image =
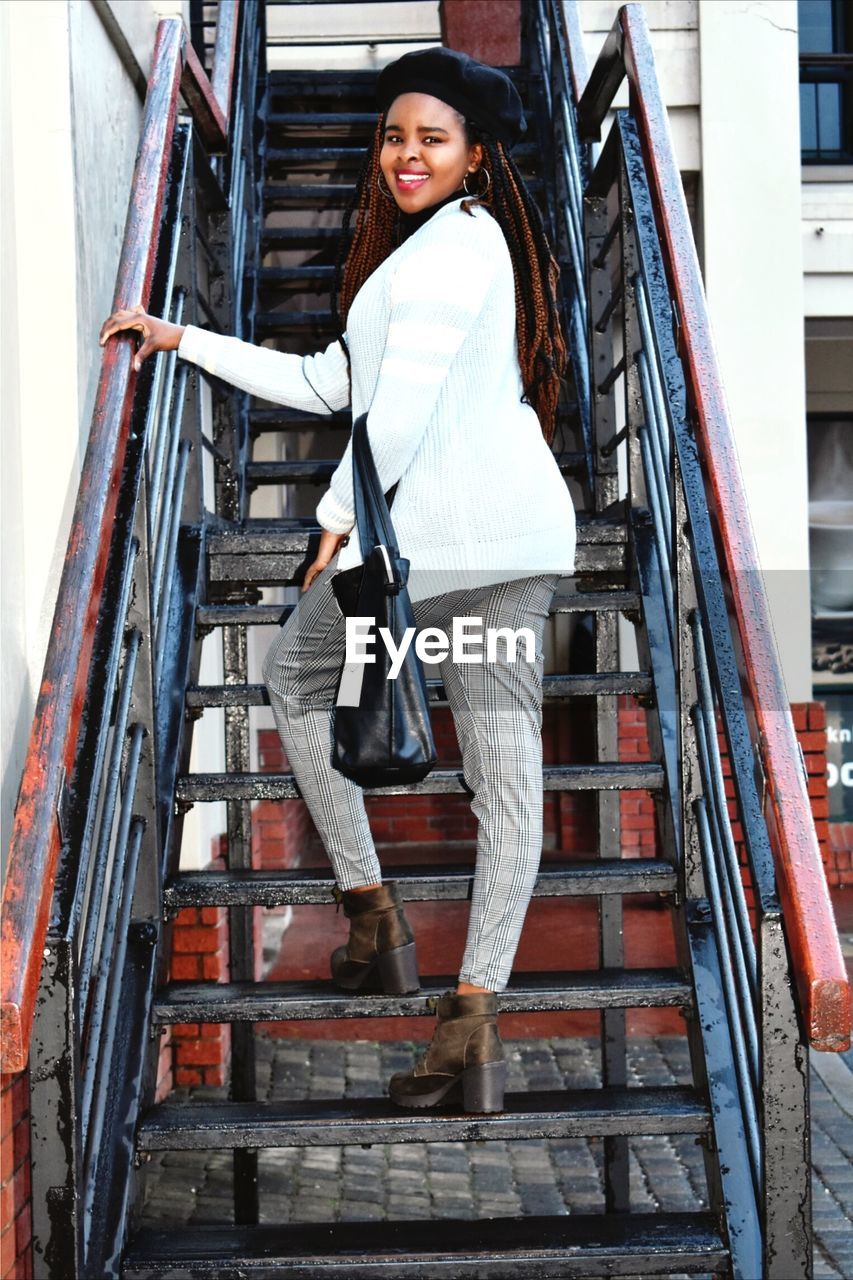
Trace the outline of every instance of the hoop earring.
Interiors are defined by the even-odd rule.
[[[487,194],[491,185],[491,177],[487,170],[481,167],[474,172],[483,174],[486,179],[486,185],[482,189],[475,193],[470,192],[467,186],[467,178],[472,175],[467,173],[463,179],[463,189],[467,195],[482,198]]]
[[[397,203],[394,199],[393,195],[387,185],[383,186],[382,181],[383,176],[381,170],[377,173],[377,186],[381,194],[387,199],[388,199],[393,203]]]

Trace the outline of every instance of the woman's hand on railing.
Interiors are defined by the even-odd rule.
[[[139,305],[130,309],[121,309],[116,311],[105,321],[100,330],[99,341],[101,347],[113,335],[124,330],[132,329],[142,332],[143,339],[133,360],[133,368],[138,372],[144,359],[153,353],[178,349],[185,326],[176,324],[148,315],[140,304]]]
[[[305,573],[301,590],[304,594],[315,578],[325,569],[340,547],[348,534],[336,534],[324,529],[321,534],[317,556]]]

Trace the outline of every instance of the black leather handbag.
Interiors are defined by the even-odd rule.
[[[380,483],[367,435],[366,414],[353,422],[352,441],[354,506],[363,564],[333,576],[332,587],[343,615],[373,620],[366,634],[374,662],[348,664],[344,655],[335,698],[333,767],[363,788],[421,781],[435,765],[437,757],[430,720],[425,674],[412,639],[396,679],[389,678],[391,656],[377,629],[387,627],[397,649],[407,628],[416,626],[407,587],[410,562],[399,554],[388,505]]]

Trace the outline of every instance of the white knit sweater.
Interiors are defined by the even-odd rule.
[[[367,411],[368,436],[384,492],[399,481],[391,510],[401,554],[410,560],[409,596],[415,600],[457,589],[543,573],[571,574],[575,564],[575,517],[570,495],[532,407],[521,402],[523,390],[517,347],[514,279],[510,254],[498,222],[481,206],[466,214],[458,200],[442,206],[370,275],[351,304],[345,336],[351,357],[351,395],[345,354],[339,341],[305,359],[186,326],[178,354],[228,382],[268,401],[322,414],[352,405],[353,418]],[[349,443],[316,512],[320,525],[331,532],[353,532],[337,558],[339,570],[361,562],[352,497],[352,457]]]

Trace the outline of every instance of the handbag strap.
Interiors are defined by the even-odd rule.
[[[382,544],[397,554],[396,537],[387,501],[381,485],[370,445],[367,429],[367,414],[362,414],[354,421],[352,435],[353,481],[354,507],[362,552],[365,557],[375,545]]]

